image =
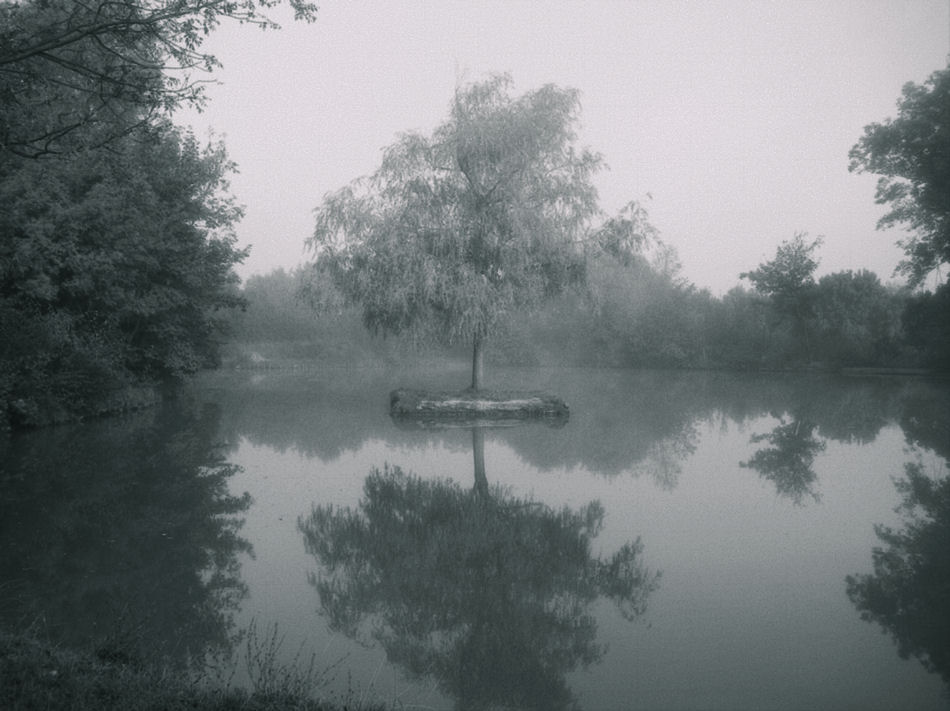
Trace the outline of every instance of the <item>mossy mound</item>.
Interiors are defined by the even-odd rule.
[[[456,392],[436,392],[408,389],[397,389],[390,393],[390,413],[394,418],[469,424],[483,421],[500,424],[505,422],[538,419],[566,421],[569,415],[569,406],[560,398],[546,393],[534,392],[467,390]]]

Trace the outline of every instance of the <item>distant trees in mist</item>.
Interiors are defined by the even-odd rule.
[[[538,308],[514,312],[486,355],[491,362],[518,365],[561,364],[599,367],[781,369],[860,367],[948,368],[950,347],[946,338],[949,290],[945,286],[934,293],[920,293],[885,284],[873,272],[844,270],[813,279],[813,266],[805,277],[789,275],[800,283],[779,295],[766,290],[738,285],[722,296],[715,296],[684,279],[670,253],[628,252],[621,260],[602,250],[588,258],[586,289],[564,293]],[[333,286],[313,264],[290,272],[280,270],[249,279],[242,292],[249,306],[235,321],[235,334],[242,342],[325,343],[309,352],[328,355],[360,353],[367,357],[392,357],[392,344],[369,338],[361,327],[359,310],[341,307]],[[785,254],[806,236],[798,235],[778,248],[779,258],[763,266],[781,268]],[[307,301],[322,300],[323,308],[316,314]],[[804,254],[817,265],[817,255],[812,249]],[[435,353],[465,354],[437,347]]]

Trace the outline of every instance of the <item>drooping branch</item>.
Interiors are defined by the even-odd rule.
[[[225,18],[264,28],[279,27],[264,13],[284,0],[99,0],[90,3],[73,0],[48,0],[44,2],[0,3],[0,149],[18,155],[33,157],[109,143],[111,139],[97,134],[105,131],[121,137],[159,111],[168,111],[186,103],[200,108],[204,101],[203,86],[211,80],[192,77],[191,72],[211,73],[221,65],[215,56],[200,49],[204,40]],[[287,0],[298,20],[314,21],[317,6],[305,0]],[[123,119],[107,126],[110,117]],[[73,135],[84,130],[81,140]]]

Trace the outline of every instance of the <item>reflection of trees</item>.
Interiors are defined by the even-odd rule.
[[[904,500],[896,510],[904,516],[904,527],[899,531],[877,524],[875,531],[883,546],[873,550],[873,574],[847,576],[847,594],[865,621],[877,623],[894,637],[901,658],[917,657],[928,671],[939,674],[950,685],[950,477],[930,478],[919,463],[908,463],[905,467],[905,478],[895,483]]]
[[[805,496],[809,494],[816,502],[820,497],[814,488],[817,482],[817,476],[812,467],[815,455],[825,449],[825,443],[815,436],[816,424],[807,420],[796,416],[787,422],[781,417],[780,422],[771,432],[754,435],[749,440],[753,443],[767,442],[771,446],[756,451],[750,460],[741,462],[741,466],[753,468],[764,478],[774,483],[779,494],[790,498],[797,504],[801,504]]]
[[[931,449],[941,457],[950,460],[950,394],[945,387],[943,392],[934,394],[919,391],[905,400],[901,411],[900,422],[906,438],[911,445]]]
[[[183,405],[129,417],[14,436],[8,441],[0,484],[0,625],[16,631],[32,623],[43,636],[65,645],[93,649],[101,655],[179,665],[212,653],[228,653],[235,636],[233,613],[247,591],[240,577],[238,554],[251,548],[238,534],[250,497],[235,497],[228,492],[228,480],[236,470],[214,446],[219,415],[213,410],[196,411]]]
[[[583,466],[604,476],[614,476],[624,472],[648,473],[654,476],[662,486],[671,488],[678,476],[680,462],[694,451],[698,437],[696,423],[716,407],[704,373],[632,371],[582,371],[563,378],[556,385],[557,391],[571,406],[571,422],[554,436],[550,433],[530,428],[520,428],[504,433],[505,440],[527,461],[539,468]]]
[[[546,428],[518,427],[494,433],[529,464],[540,469],[580,466],[606,476],[650,473],[666,488],[675,485],[680,465],[695,449],[703,421],[721,416],[739,423],[771,413],[805,413],[822,440],[871,443],[883,427],[898,421],[914,438],[941,452],[950,435],[950,381],[807,374],[680,372],[609,370],[513,371],[510,377],[519,389],[548,390],[561,396],[572,406],[570,424],[555,432]],[[235,442],[239,437],[280,450],[291,448],[329,460],[372,439],[384,439],[392,444],[428,446],[435,437],[444,445],[455,447],[455,435],[406,432],[393,427],[386,406],[388,392],[396,385],[414,386],[416,377],[436,388],[458,382],[458,371],[360,372],[338,371],[290,375],[270,374],[253,383],[230,382],[219,395],[225,405],[226,427]]]
[[[596,623],[589,607],[600,597],[610,598],[628,620],[640,616],[659,579],[642,565],[640,540],[625,545],[607,561],[592,557],[591,540],[600,532],[605,509],[596,501],[574,512],[566,507],[558,512],[542,503],[515,497],[503,487],[488,485],[475,434],[476,485],[468,491],[449,479],[425,480],[389,465],[371,471],[364,485],[364,496],[357,509],[317,506],[300,524],[307,548],[322,566],[323,574],[311,577],[332,627],[358,639],[374,638],[384,647],[390,660],[415,677],[431,677],[464,708],[566,708],[574,704],[564,677],[568,671],[599,660],[604,649],[596,643]]]

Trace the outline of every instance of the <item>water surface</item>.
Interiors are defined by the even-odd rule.
[[[557,392],[572,406],[570,420],[560,428],[534,424],[498,429],[419,429],[394,423],[386,413],[388,391],[397,386],[456,387],[466,382],[464,367],[401,372],[336,370],[210,375],[170,406],[130,417],[13,436],[3,446],[0,492],[0,622],[104,655],[159,658],[172,666],[232,654],[238,665],[231,683],[250,683],[244,658],[249,632],[257,644],[277,629],[281,663],[303,665],[314,655],[323,695],[387,701],[408,708],[712,708],[841,709],[947,708],[945,679],[950,678],[948,607],[950,392],[945,380],[536,369],[493,371],[493,385]]]

